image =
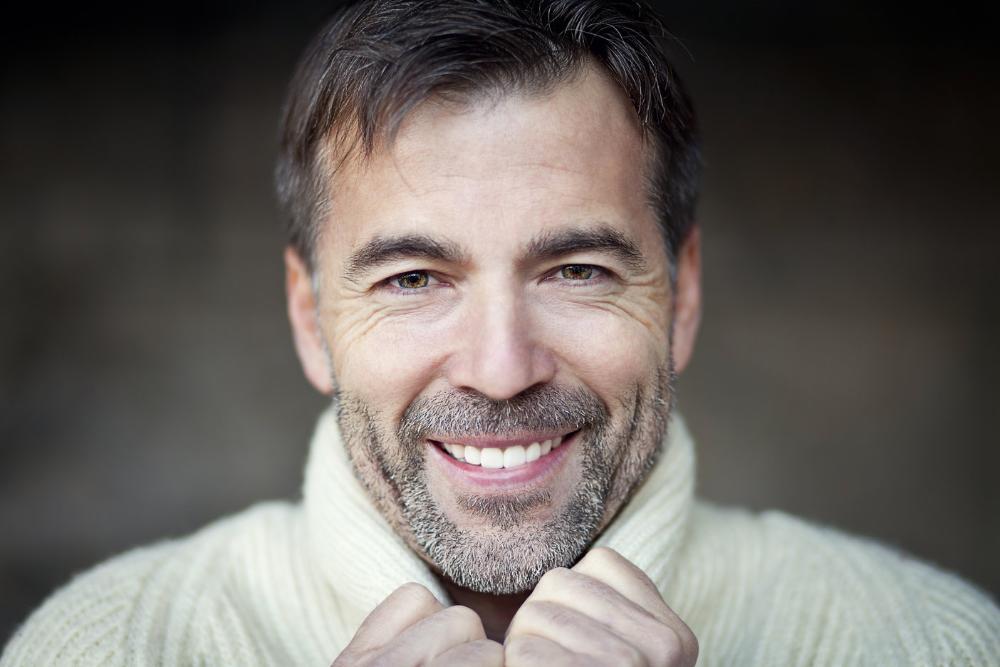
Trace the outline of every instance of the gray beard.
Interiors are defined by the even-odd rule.
[[[570,390],[550,385],[537,385],[510,399],[497,401],[464,389],[415,400],[405,411],[394,438],[387,437],[366,402],[350,392],[338,391],[333,398],[345,445],[357,476],[397,532],[410,538],[443,575],[462,588],[497,595],[530,591],[550,568],[573,566],[611,519],[608,510],[618,511],[644,479],[660,455],[674,398],[674,373],[672,357],[648,385],[637,385],[629,398],[623,398],[629,417],[616,425],[602,401],[584,388]],[[428,489],[423,444],[427,434],[472,435],[497,435],[536,430],[580,430],[575,446],[582,452],[581,479],[569,501],[553,518],[541,524],[523,525],[525,515],[552,502],[546,490],[524,495],[459,495],[458,504],[465,511],[484,520],[491,528],[473,531],[459,528],[443,512]]]

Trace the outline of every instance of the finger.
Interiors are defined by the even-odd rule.
[[[636,603],[626,598],[616,590],[598,579],[565,568],[557,568],[546,573],[529,597],[528,601],[555,603],[577,611],[607,625],[626,638],[641,637],[654,626],[666,624]]]
[[[385,645],[408,628],[422,619],[429,617],[443,609],[443,605],[433,596],[427,588],[414,582],[410,582],[399,587],[380,603],[365,619],[357,631],[349,646],[352,651],[359,652],[368,651]]]
[[[604,547],[600,547],[591,550],[572,570],[593,578],[609,586],[628,600],[634,602],[670,628],[681,643],[684,654],[697,656],[698,651],[698,643],[693,631],[673,610],[666,602],[656,586],[644,571],[612,549]]]
[[[505,645],[503,657],[505,667],[574,667],[582,664],[581,658],[559,644],[541,636],[529,634],[520,634],[510,639]]]
[[[602,582],[664,622],[668,622],[676,616],[666,603],[657,587],[641,569],[612,549],[603,547],[590,550],[571,570],[588,576]]]
[[[430,667],[504,667],[504,646],[498,643],[487,639],[481,639],[452,647],[439,655],[430,663]]]
[[[689,628],[671,611],[669,622],[656,617],[603,582],[575,571],[558,568],[545,574],[526,602],[541,602],[555,604],[566,609],[573,610],[604,627],[608,631],[639,651],[652,664],[660,664],[667,657],[666,664],[674,664],[671,660],[687,661],[686,656],[697,656],[697,642]]]
[[[453,606],[442,610],[413,624],[391,640],[382,650],[382,663],[388,665],[422,665],[458,645],[486,638],[482,623],[478,615],[467,607]]]
[[[646,659],[642,651],[615,632],[612,628],[577,610],[557,603],[545,601],[533,601],[529,598],[520,608],[512,621],[507,640],[510,644],[522,636],[535,635],[549,640],[569,651],[590,656],[602,664],[626,666],[646,664]]]

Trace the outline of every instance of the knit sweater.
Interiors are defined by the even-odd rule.
[[[342,446],[336,418],[328,411],[320,420],[309,454],[302,503],[264,503],[208,526],[192,536],[131,551],[78,576],[44,603],[14,635],[0,661],[0,667],[55,665],[156,665],[327,666],[340,653],[367,614],[394,589],[409,580],[422,583],[447,605],[450,599],[428,568],[389,527],[354,476]],[[701,645],[698,665],[1000,665],[1000,611],[987,596],[958,578],[889,548],[776,512],[751,513],[694,500],[694,446],[681,418],[674,416],[662,458],[634,496],[596,542],[614,548],[650,575],[673,610],[691,626]]]

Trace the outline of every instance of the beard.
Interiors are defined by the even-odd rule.
[[[355,473],[393,529],[444,576],[465,589],[496,595],[532,590],[544,573],[556,567],[572,567],[641,483],[660,456],[674,399],[674,369],[671,355],[650,381],[637,384],[627,396],[620,397],[623,418],[613,419],[607,406],[594,394],[582,388],[568,389],[553,385],[537,385],[507,400],[494,400],[472,390],[448,391],[414,400],[405,411],[394,434],[385,432],[368,403],[352,392],[341,389],[334,393],[334,403],[343,439]],[[580,479],[565,504],[541,524],[529,520],[532,511],[552,506],[551,494],[545,489],[527,494],[458,494],[456,500],[461,512],[480,519],[486,528],[464,529],[447,517],[428,486],[424,444],[428,434],[473,435],[507,435],[521,432],[576,431],[581,461]]]

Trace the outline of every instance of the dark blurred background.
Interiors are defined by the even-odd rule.
[[[699,443],[701,494],[723,503],[781,509],[896,545],[1000,594],[1000,439],[997,435],[1000,314],[1000,196],[1000,81],[994,4],[719,2],[684,0],[660,5],[680,45],[676,55],[703,120],[706,162],[702,207],[706,308],[696,360],[680,383],[680,405]],[[283,237],[270,186],[278,112],[293,62],[332,4],[270,2],[135,4],[128,8],[40,3],[4,18],[0,108],[0,643],[42,598],[74,573],[129,547],[188,532],[261,499],[297,497],[309,434],[325,402],[306,385],[294,357],[284,313],[280,254]]]

